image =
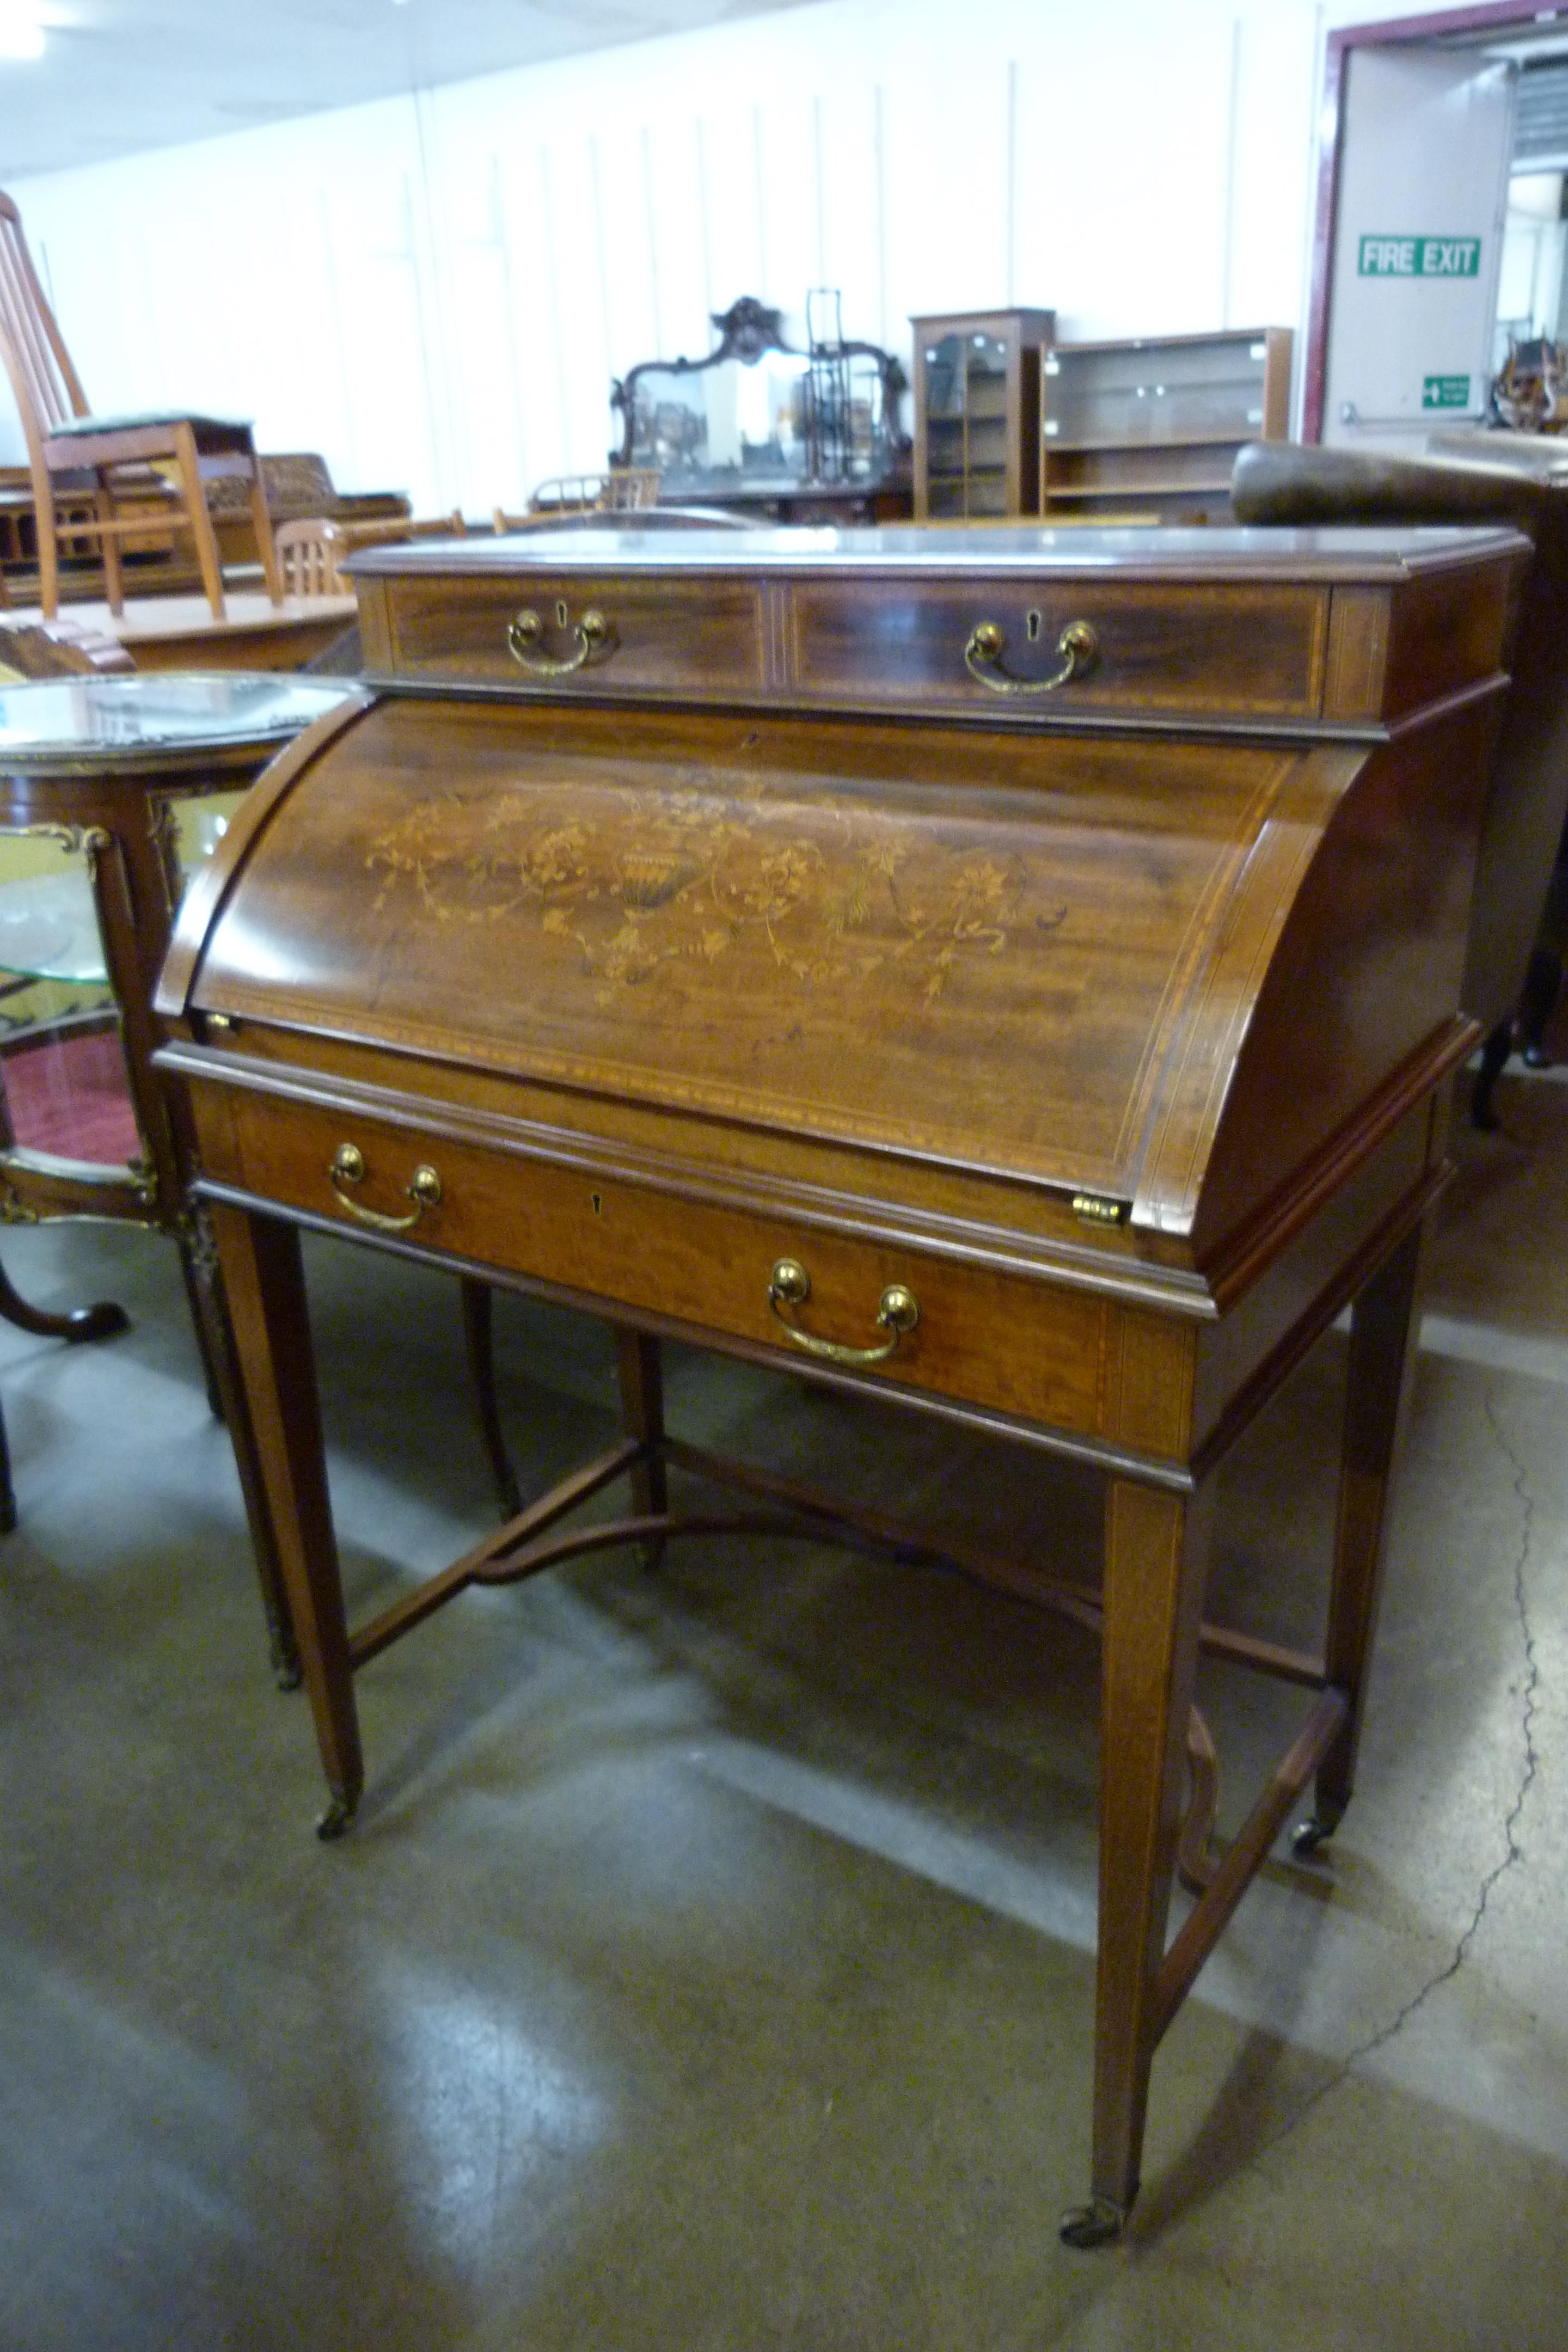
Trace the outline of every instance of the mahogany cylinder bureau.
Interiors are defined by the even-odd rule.
[[[668,1464],[731,1484],[808,1528],[891,1531],[855,1505],[703,1454],[664,1430],[658,1342],[673,1334],[1097,1467],[1105,1485],[1102,1589],[1064,1588],[1046,1562],[968,1562],[1102,1628],[1102,1764],[1092,2196],[1063,2226],[1078,2245],[1115,2235],[1135,2195],[1153,2048],[1267,1850],[1315,1777],[1308,1843],[1329,1835],[1351,1792],[1423,1214],[1443,1179],[1446,1082],[1477,1035],[1458,1000],[1483,783],[1523,541],[1510,531],[893,531],[618,534],[402,546],[356,559],[369,685],[272,765],[186,899],[159,999],[175,1036],[160,1057],[186,1085],[331,1801],[322,1830],[344,1828],[363,1785],[353,1674],[466,1584],[524,1576],[587,1547],[716,1524],[667,1509]],[[330,1517],[299,1253],[300,1226],[329,1230],[577,1305],[617,1327],[626,1439],[371,1624],[347,1627]],[[1352,1309],[1343,1464],[1323,1647],[1309,1656],[1204,1621],[1205,1531],[1213,1465],[1290,1368],[1348,1303]],[[1222,1860],[1205,1847],[1206,1740],[1191,1704],[1200,1644],[1282,1675],[1311,1693],[1302,1730]],[[623,1474],[633,1510],[607,1528],[559,1523]],[[1166,1942],[1178,1858],[1202,1894]]]

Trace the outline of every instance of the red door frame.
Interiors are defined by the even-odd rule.
[[[1432,14],[1339,27],[1329,34],[1326,52],[1319,176],[1303,400],[1302,439],[1313,443],[1321,438],[1323,417],[1328,317],[1344,124],[1342,105],[1349,54],[1356,47],[1395,45],[1470,31],[1485,31],[1568,17],[1568,0],[1562,5],[1542,5],[1542,0],[1489,0],[1489,4],[1461,6]]]

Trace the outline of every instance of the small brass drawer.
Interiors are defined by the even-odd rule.
[[[761,590],[752,583],[521,573],[504,580],[412,576],[387,583],[386,614],[391,667],[404,677],[603,694],[658,692],[698,698],[756,691],[764,677]]]
[[[865,699],[919,707],[966,708],[1003,717],[1163,711],[1310,716],[1321,708],[1328,619],[1328,592],[1314,586],[1112,584],[1041,577],[939,583],[803,581],[795,586],[791,605],[792,668],[797,692],[826,703]]]

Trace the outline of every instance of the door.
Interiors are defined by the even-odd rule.
[[[1329,322],[1322,436],[1328,443],[1388,442],[1484,415],[1492,362],[1492,341],[1512,143],[1516,73],[1514,65],[1434,46],[1355,48],[1349,57]]]

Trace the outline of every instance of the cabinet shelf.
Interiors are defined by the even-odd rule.
[[[1130,499],[1228,495],[1229,477],[1227,473],[1210,479],[1199,478],[1145,479],[1112,484],[1050,486],[1051,500],[1116,500],[1126,503]]]

